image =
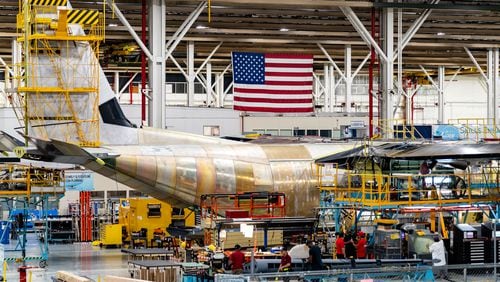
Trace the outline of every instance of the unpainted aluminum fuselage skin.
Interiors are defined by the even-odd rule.
[[[287,193],[287,216],[313,216],[314,208],[319,205],[319,195],[314,159],[353,148],[353,144],[342,143],[336,144],[267,144],[263,145],[239,142],[228,142],[192,135],[185,135],[194,139],[184,138],[186,144],[164,145],[151,144],[151,138],[141,138],[143,145],[133,145],[109,146],[105,148],[120,156],[107,160],[105,168],[90,164],[86,167],[156,198],[178,204],[191,205],[199,204],[200,196],[204,194],[249,192],[250,191],[271,191]],[[174,142],[180,142],[182,133],[174,133],[180,139]],[[169,140],[176,140],[171,135]]]

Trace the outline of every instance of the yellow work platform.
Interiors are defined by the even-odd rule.
[[[413,206],[453,206],[457,205],[498,202],[500,194],[500,186],[495,176],[484,178],[486,173],[469,173],[460,175],[450,174],[403,175],[365,174],[358,174],[347,171],[341,172],[334,167],[334,173],[329,175],[318,175],[318,185],[323,197],[330,197],[335,205],[372,208],[380,209]]]

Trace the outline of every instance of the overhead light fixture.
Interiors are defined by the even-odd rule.
[[[115,23],[111,23],[107,26],[112,27],[116,27],[119,25]]]
[[[435,35],[439,36],[443,36],[447,34],[443,32],[437,32],[438,33]]]
[[[280,31],[283,32],[287,32],[290,30],[287,28],[280,28]]]
[[[195,29],[208,29],[208,27],[203,25],[199,25],[195,27],[197,28]]]

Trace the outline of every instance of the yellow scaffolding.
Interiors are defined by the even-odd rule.
[[[394,175],[362,173],[357,173],[350,171],[339,171],[336,164],[322,164],[318,169],[318,185],[322,193],[327,194],[338,204],[345,207],[376,209],[393,208],[411,206],[437,206],[437,207],[457,205],[496,202],[500,195],[499,171],[497,167],[483,167],[482,171],[474,173],[465,171],[461,174],[432,174],[422,175],[414,174]]]
[[[378,121],[376,120],[372,121],[372,125],[375,129],[376,134],[371,139],[377,139],[382,137],[381,133],[385,133],[389,136],[393,137],[390,139],[401,140],[415,140],[424,137],[417,131],[412,123],[408,124],[406,119],[379,119]]]
[[[64,180],[62,176],[62,171],[57,169],[43,168],[21,165],[3,164],[5,165],[0,165],[0,197],[5,196],[25,196],[29,197],[34,194],[51,194],[55,195],[64,193]]]
[[[17,95],[12,100],[19,112],[24,122],[25,134],[41,138],[54,138],[88,147],[99,147],[99,86],[100,68],[98,58],[100,44],[104,37],[104,14],[97,11],[89,10],[70,10],[55,6],[33,6],[34,1],[24,1],[20,5],[20,12],[17,17],[17,31],[23,35],[16,39],[23,47],[23,59],[13,67],[17,90]]]

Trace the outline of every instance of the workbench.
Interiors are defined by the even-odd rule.
[[[128,256],[128,261],[145,260],[145,259],[154,260],[167,260],[174,255],[174,251],[158,248],[150,248],[148,249],[122,249],[122,252],[127,254]]]
[[[171,261],[167,260],[133,260],[128,262],[129,272],[132,278],[133,278],[151,281],[172,282],[181,281],[181,263]]]

